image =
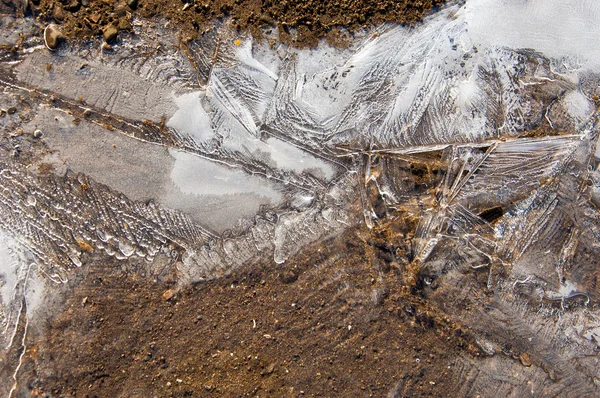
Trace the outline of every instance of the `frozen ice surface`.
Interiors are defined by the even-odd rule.
[[[578,67],[589,69],[597,69],[600,61],[600,47],[596,39],[600,33],[600,28],[597,23],[600,19],[600,6],[595,0],[570,0],[566,1],[552,0],[531,0],[527,1],[515,0],[496,1],[492,0],[474,0],[465,5],[466,20],[470,35],[475,43],[487,46],[499,46],[513,48],[526,48],[538,51],[551,58],[574,58]]]
[[[98,42],[67,44],[51,55],[36,38],[29,38],[22,52],[0,59],[1,109],[19,108],[0,119],[0,280],[2,343],[11,347],[26,330],[23,319],[52,285],[72,278],[89,258],[110,257],[147,268],[156,276],[164,263],[176,268],[182,284],[218,278],[253,260],[283,263],[307,245],[363,223],[372,228],[407,224],[406,219],[418,220],[400,239],[410,248],[398,267],[425,283],[425,298],[477,333],[481,347],[489,356],[478,363],[467,357],[456,369],[465,397],[485,390],[504,395],[597,395],[600,377],[595,353],[600,342],[597,277],[600,254],[600,157],[598,153],[598,109],[600,90],[600,8],[595,1],[468,0],[451,4],[412,27],[385,25],[359,37],[346,49],[299,50],[233,39],[227,25],[187,45],[185,54],[173,34],[157,24],[136,25],[136,35],[126,36],[112,53],[101,52]],[[535,365],[523,376],[508,357],[529,351]],[[487,272],[485,287],[476,282],[473,272]],[[503,367],[513,373],[509,378],[498,374]],[[24,21],[17,28],[25,32],[31,27]],[[7,33],[1,40],[18,40]],[[4,27],[19,22],[3,20]]]

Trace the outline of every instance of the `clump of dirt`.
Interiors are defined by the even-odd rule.
[[[260,38],[274,28],[278,28],[282,42],[300,47],[315,47],[321,38],[326,38],[332,45],[345,45],[349,33],[386,22],[409,24],[420,20],[425,13],[443,4],[446,0],[380,0],[372,3],[354,0],[282,1],[260,0],[130,0],[123,1],[97,0],[31,0],[25,12],[31,12],[41,21],[59,23],[67,37],[82,39],[103,35],[107,29],[130,30],[132,16],[137,15],[147,18],[160,17],[172,22],[172,26],[182,31],[182,38],[190,40],[213,26],[215,20],[230,17],[233,26],[241,32],[250,32],[255,38]],[[21,0],[12,0],[16,11]]]
[[[37,344],[29,348],[24,357],[23,372],[27,372],[29,394],[35,396],[85,396],[180,397],[191,396],[452,396],[457,387],[451,374],[459,357],[477,355],[478,351],[465,330],[428,305],[416,292],[406,288],[400,268],[393,260],[389,247],[365,230],[353,229],[336,238],[307,248],[295,258],[281,266],[256,264],[227,277],[180,290],[167,278],[159,282],[138,273],[121,271],[118,263],[85,264],[88,275],[71,285],[64,312],[49,320],[41,336],[33,337]]]

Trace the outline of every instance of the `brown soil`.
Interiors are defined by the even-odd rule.
[[[283,266],[256,264],[231,276],[178,291],[168,279],[153,283],[148,276],[120,270],[119,262],[87,265],[88,274],[70,287],[64,312],[48,321],[43,336],[26,352],[23,369],[30,379],[29,394],[36,396],[94,397],[301,396],[451,396],[456,387],[451,376],[458,355],[479,355],[465,330],[425,303],[414,289],[410,289],[384,243],[372,239],[367,231],[354,229],[321,245],[310,247]]]
[[[315,47],[320,38],[327,38],[330,43],[343,45],[349,33],[389,21],[407,24],[419,21],[425,13],[443,4],[446,0],[381,0],[374,2],[335,0],[281,1],[259,0],[173,0],[30,0],[28,9],[24,13],[31,13],[43,23],[59,23],[67,37],[82,39],[100,35],[112,24],[120,30],[129,30],[132,17],[138,15],[146,18],[161,17],[171,21],[176,28],[181,30],[183,39],[191,40],[213,26],[215,20],[230,17],[233,25],[242,33],[249,32],[258,38],[277,26],[282,41],[300,47]],[[17,13],[22,13],[22,0],[11,0],[13,7],[3,6]]]

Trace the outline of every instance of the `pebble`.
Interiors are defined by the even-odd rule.
[[[117,36],[118,32],[118,28],[115,26],[111,24],[104,29],[103,36],[104,40],[108,43],[109,43],[114,40]]]
[[[63,7],[61,4],[57,3],[54,8],[52,16],[56,22],[63,22],[66,17]]]
[[[64,39],[64,36],[57,26],[52,23],[45,28],[44,33],[44,41],[47,48],[53,51],[57,49],[60,44]]]
[[[520,360],[523,366],[528,367],[532,366],[532,362],[528,353],[522,353],[519,357]]]
[[[89,6],[89,0],[82,0],[80,1],[82,6],[87,7]]]
[[[42,131],[38,129],[36,129],[33,133],[33,137],[37,139],[41,138],[42,136]]]
[[[131,9],[135,9],[136,8],[138,4],[138,0],[127,0],[127,4]]]
[[[174,297],[176,293],[173,289],[168,289],[163,293],[161,297],[163,301],[167,301]]]
[[[261,375],[269,375],[273,373],[276,365],[275,363],[270,363],[261,373]]]

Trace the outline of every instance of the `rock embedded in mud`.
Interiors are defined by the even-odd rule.
[[[522,353],[519,357],[519,359],[523,366],[527,367],[531,367],[532,366],[532,362],[528,353]]]
[[[55,21],[60,23],[64,21],[66,17],[66,15],[62,5],[57,3],[54,8],[52,16]]]
[[[132,29],[132,27],[130,23],[127,18],[120,18],[118,24],[118,30],[121,31],[123,30],[128,31]]]
[[[44,41],[47,48],[51,50],[56,50],[60,44],[64,40],[64,36],[57,26],[52,23],[45,28],[44,33]]]
[[[103,34],[103,39],[108,43],[109,43],[115,40],[118,34],[118,28],[115,26],[111,24],[104,29]]]

